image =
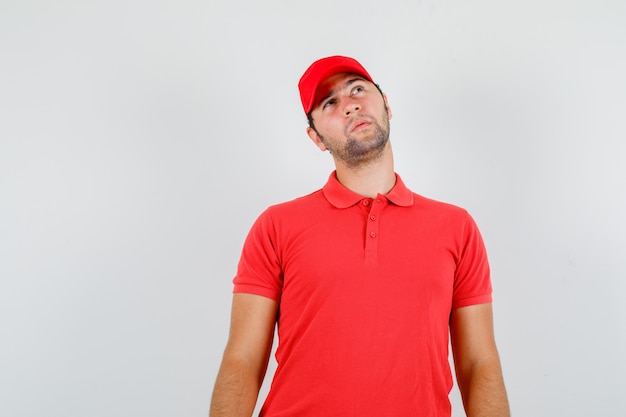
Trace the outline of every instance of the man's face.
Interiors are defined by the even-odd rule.
[[[312,116],[315,129],[309,128],[307,133],[320,149],[330,151],[336,162],[351,168],[362,166],[379,158],[385,149],[389,138],[389,120],[391,116],[386,99],[379,91],[374,84],[357,75],[344,73],[331,77],[321,84],[318,90],[317,99],[312,111]]]

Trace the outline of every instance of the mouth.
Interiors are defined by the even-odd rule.
[[[363,119],[359,119],[352,123],[349,127],[349,131],[352,132],[356,132],[364,129],[368,127],[368,126],[372,123],[368,121]]]

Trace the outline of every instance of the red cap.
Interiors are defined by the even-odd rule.
[[[301,100],[305,113],[308,114],[314,106],[316,98],[316,93],[319,85],[328,78],[339,73],[354,73],[359,75],[372,82],[372,78],[361,64],[352,58],[341,56],[332,56],[317,60],[308,68],[302,76],[298,84]]]

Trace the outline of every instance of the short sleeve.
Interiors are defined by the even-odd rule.
[[[459,243],[459,256],[455,273],[454,286],[452,309],[478,304],[487,303],[492,302],[492,289],[489,263],[484,243],[479,230],[475,222],[471,216],[467,213]]]
[[[237,273],[233,280],[234,288],[233,293],[249,293],[264,296],[279,302],[282,290],[283,274],[276,251],[276,233],[270,213],[268,209],[257,218],[250,230],[244,244],[238,266]]]

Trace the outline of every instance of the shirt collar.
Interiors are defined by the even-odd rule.
[[[364,197],[350,190],[340,183],[336,176],[336,170],[330,174],[328,181],[323,188],[323,193],[327,200],[334,206],[341,209],[349,207],[361,201]],[[405,207],[413,205],[413,194],[405,185],[398,174],[395,174],[396,178],[396,182],[393,188],[384,196],[395,205]]]

